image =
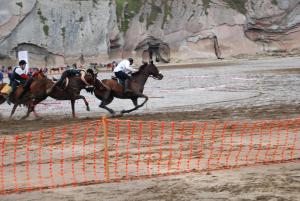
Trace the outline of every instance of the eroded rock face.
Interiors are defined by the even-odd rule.
[[[251,40],[262,44],[265,51],[299,51],[300,45],[300,0],[272,0],[268,1],[260,0],[251,0],[248,4],[248,9],[246,26],[245,33],[247,37]]]
[[[31,45],[31,50],[37,47],[48,50],[42,51],[40,59],[36,60],[36,54],[34,63],[40,65],[55,65],[63,63],[76,61],[83,55],[86,57],[95,57],[102,56],[107,57],[108,48],[107,41],[108,31],[112,30],[113,23],[111,23],[113,17],[114,9],[109,0],[93,1],[50,0],[37,0],[35,1],[24,1],[19,15],[13,14],[20,6],[16,4],[14,5],[8,1],[3,2],[6,6],[3,12],[12,14],[11,15],[5,15],[5,20],[10,21],[19,16],[23,17],[14,27],[9,34],[3,34],[0,44],[0,54],[14,58],[16,50],[24,50],[24,43],[28,49]],[[24,17],[20,15],[23,11],[23,7],[29,7],[29,3],[32,9],[26,9],[27,13]]]
[[[299,23],[300,19],[300,0],[194,0],[188,1],[182,0],[138,1],[128,0],[124,1],[102,0],[30,0],[22,1],[0,0],[0,60],[15,59],[16,51],[27,49],[30,53],[30,61],[33,65],[54,66],[69,63],[77,62],[84,57],[84,62],[100,62],[112,59],[112,57],[120,58],[130,56],[141,58],[141,50],[135,51],[140,43],[150,37],[162,42],[170,47],[172,61],[198,58],[216,58],[216,44],[221,57],[229,57],[243,54],[250,55],[276,51],[281,51],[297,53],[300,47]]]

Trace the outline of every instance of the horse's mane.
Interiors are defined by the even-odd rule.
[[[139,71],[144,69],[148,64],[146,61],[145,63],[142,63],[144,64],[139,67]]]
[[[138,74],[143,70],[145,70],[143,69],[149,65],[147,64],[149,63],[145,62],[139,67],[138,71],[135,72],[131,75],[135,75]]]

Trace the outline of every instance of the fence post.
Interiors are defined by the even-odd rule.
[[[105,176],[106,182],[109,182],[110,178],[109,173],[109,162],[108,145],[108,124],[107,119],[108,118],[104,117],[102,119],[103,126],[104,140],[104,156]]]

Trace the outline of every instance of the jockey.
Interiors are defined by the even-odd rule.
[[[113,72],[114,72],[116,77],[122,80],[124,84],[124,93],[132,92],[131,91],[129,88],[129,83],[132,78],[130,74],[131,74],[136,71],[136,70],[129,66],[133,64],[133,60],[131,57],[120,62],[115,68]]]
[[[17,88],[20,84],[23,85],[26,81],[28,78],[27,72],[26,72],[25,68],[26,64],[27,64],[25,60],[21,60],[20,62],[19,60],[19,66],[16,66],[14,69],[12,74],[10,86],[12,87],[12,91],[9,94],[7,98],[7,103],[10,104],[10,100],[13,96]]]
[[[28,78],[23,87],[23,90],[19,97],[20,100],[30,89],[30,87],[34,80],[36,80],[37,76],[38,76],[39,72],[40,71],[37,70],[33,71],[33,72],[29,79]]]
[[[93,73],[92,69],[88,69],[87,72],[83,69],[67,69],[69,70],[65,70],[62,74],[61,77],[51,88],[47,90],[47,95],[49,95],[53,90],[56,86],[59,87],[61,87],[65,79],[72,76],[79,76],[84,77],[85,74],[90,72],[91,70]],[[87,82],[86,85],[89,85]],[[83,80],[84,82],[84,79]]]

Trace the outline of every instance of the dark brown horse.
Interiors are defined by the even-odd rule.
[[[131,99],[135,107],[131,109],[121,111],[121,114],[131,112],[143,106],[147,102],[148,98],[147,96],[143,94],[144,86],[149,76],[159,80],[163,79],[163,76],[152,62],[148,63],[145,63],[140,67],[138,71],[132,74],[132,79],[130,88],[131,88],[133,92],[124,94],[124,89],[122,85],[118,83],[118,81],[114,79],[110,79],[102,80],[102,84],[99,80],[96,80],[94,93],[96,97],[102,101],[99,107],[103,108],[110,112],[111,114],[115,114],[114,110],[110,109],[106,105],[110,104],[113,101],[114,97],[122,99]],[[109,87],[110,91],[109,96],[106,96],[107,90],[103,86],[103,84]],[[144,98],[145,100],[138,106],[138,98]]]
[[[85,82],[80,78],[82,77],[73,76],[68,79],[68,85],[66,86],[62,89],[58,87],[55,87],[51,93],[50,92],[49,96],[57,100],[69,100],[71,101],[72,113],[73,117],[75,117],[75,101],[79,99],[83,99],[86,106],[87,111],[90,111],[89,105],[86,99],[83,95],[80,95],[80,91],[85,88],[89,85],[93,87],[95,83],[97,78],[97,74],[91,73],[87,73],[84,77]],[[51,80],[52,83],[51,86],[54,84]]]

